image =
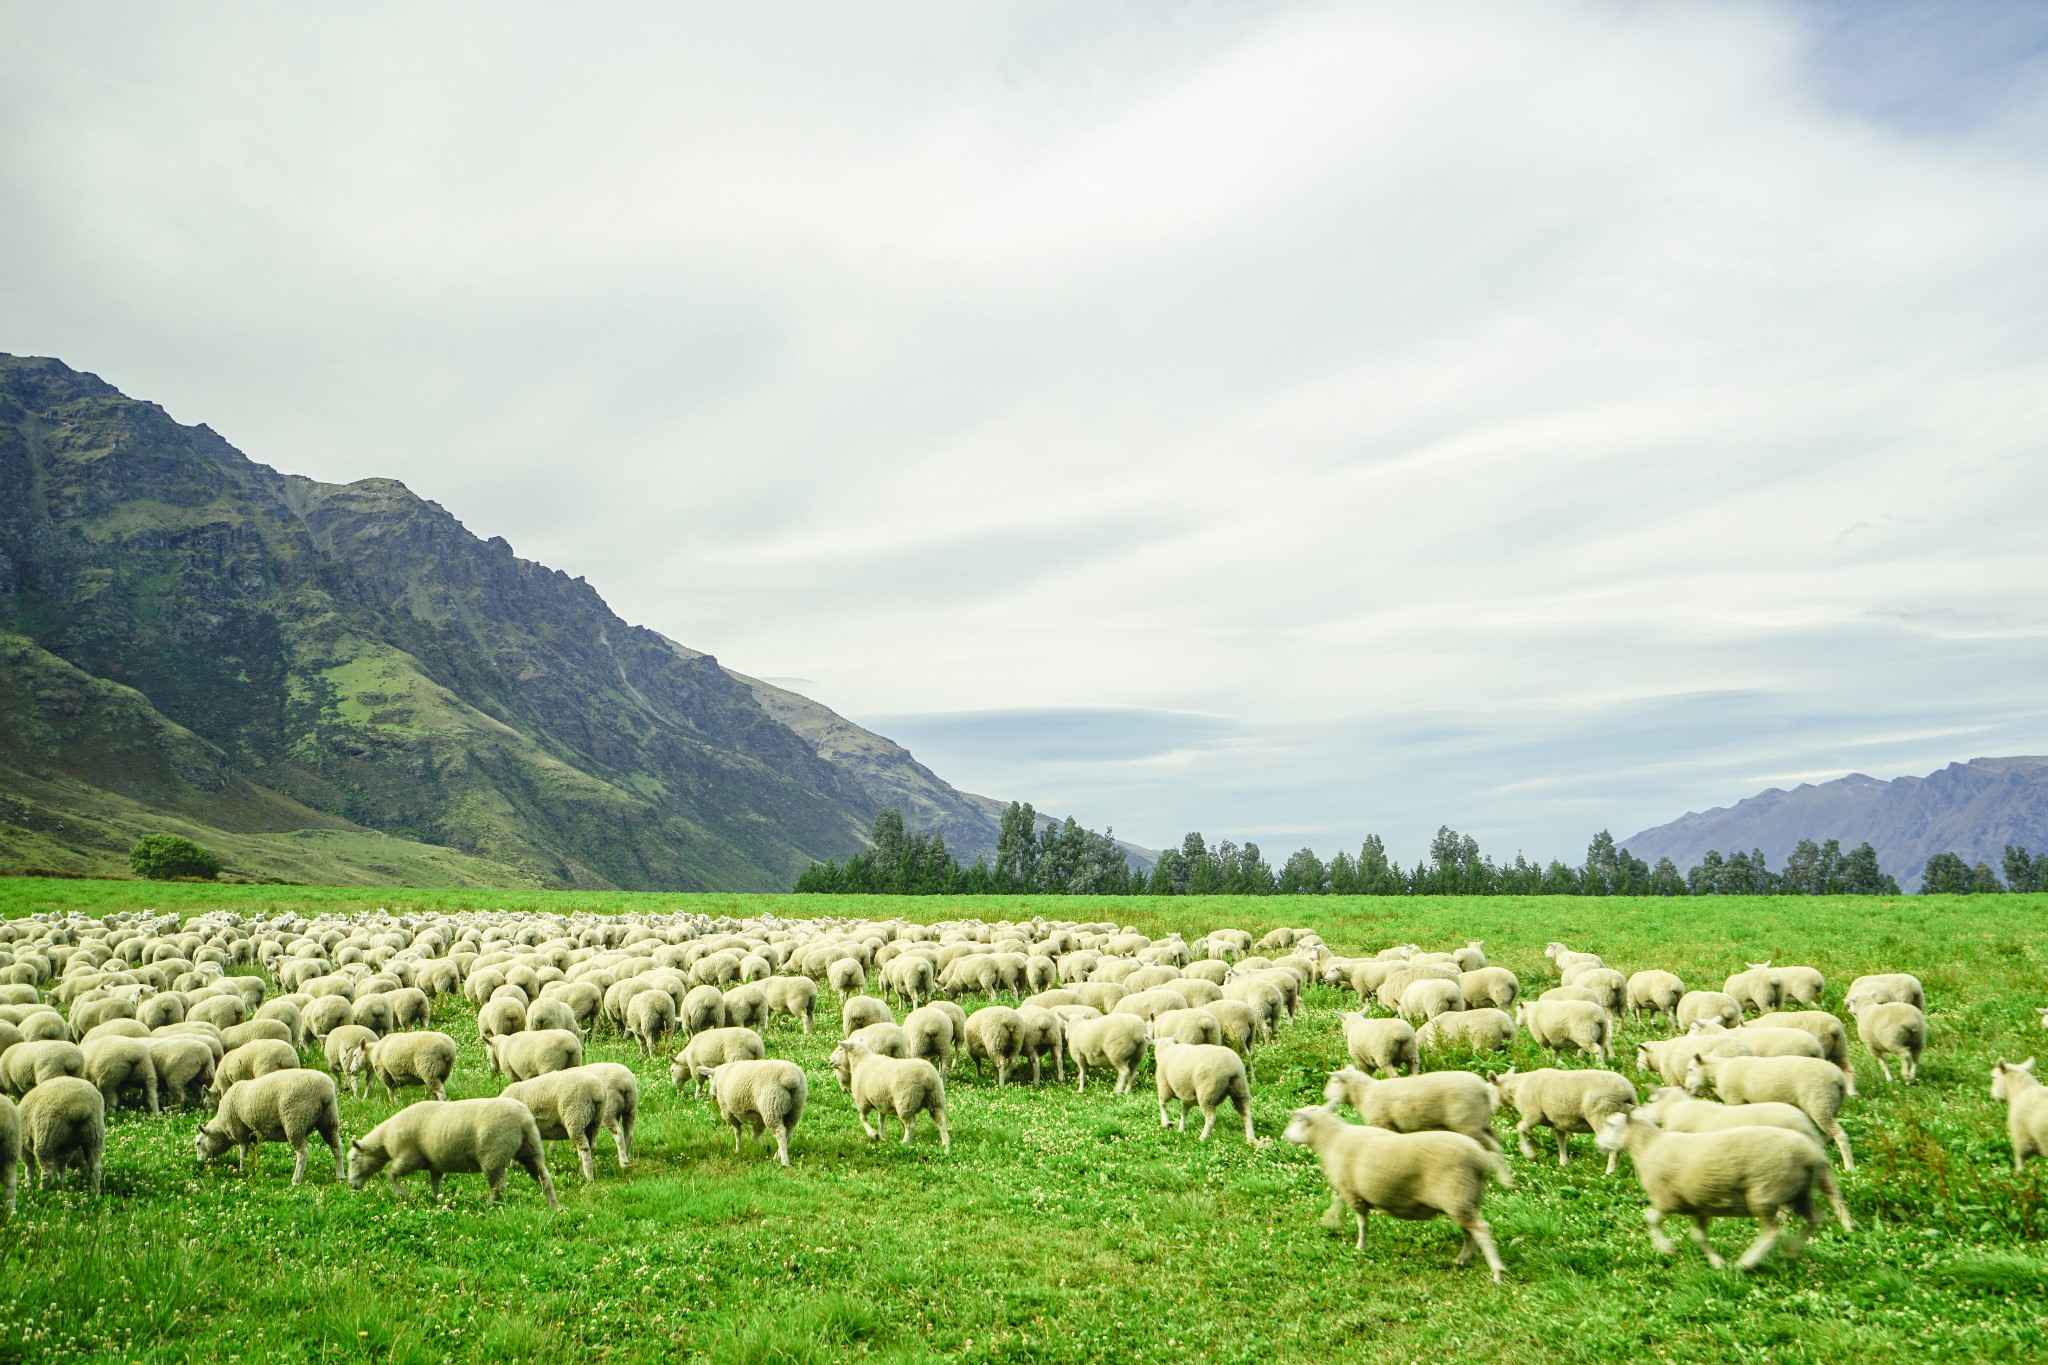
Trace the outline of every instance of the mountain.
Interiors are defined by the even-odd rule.
[[[328,485],[255,463],[206,426],[190,427],[57,360],[0,356],[0,867],[111,871],[140,832],[171,828],[218,847],[236,871],[309,880],[442,882],[640,889],[786,889],[808,862],[857,852],[877,810],[898,805],[913,828],[938,827],[958,854],[993,852],[1000,805],[950,787],[901,748],[801,696],[724,668],[716,658],[619,619],[585,581],[518,557],[503,539],[480,540],[444,509],[389,478]]]
[[[1774,787],[1729,807],[1692,813],[1623,841],[1630,852],[1649,861],[1668,855],[1681,870],[1691,867],[1711,848],[1727,853],[1760,848],[1779,867],[1800,839],[1838,838],[1845,849],[1868,840],[1877,851],[1880,865],[1908,890],[1916,889],[1929,856],[1953,850],[1972,866],[1980,860],[1998,870],[2006,844],[2048,851],[2048,757],[1975,758],[1921,777],[1903,777],[1887,782],[1858,773],[1821,784],[1803,784],[1788,792]]]

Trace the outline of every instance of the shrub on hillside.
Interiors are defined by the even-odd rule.
[[[131,850],[130,861],[132,869],[139,875],[154,880],[185,878],[214,879],[222,869],[221,859],[188,839],[176,835],[156,834],[143,837]]]

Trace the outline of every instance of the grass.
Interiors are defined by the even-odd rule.
[[[288,1149],[262,1148],[255,1177],[194,1162],[195,1113],[115,1116],[103,1198],[29,1192],[0,1245],[0,1359],[502,1361],[1174,1361],[1657,1359],[1841,1361],[1909,1351],[1919,1359],[2036,1361],[2048,1356],[2048,1226],[2042,1162],[2017,1177],[1986,1073],[1995,1055],[2025,1056],[2047,1041],[2030,1006],[2048,1002],[2040,897],[1673,901],[1544,899],[906,900],[200,886],[0,880],[0,914],[129,908],[348,911],[357,909],[698,910],[713,914],[1115,919],[1149,931],[1313,926],[1339,951],[1410,940],[1444,947],[1474,936],[1533,987],[1554,981],[1540,950],[1553,937],[1599,950],[1621,968],[1667,965],[1698,985],[1765,957],[1820,966],[1835,989],[1861,970],[1913,969],[1929,986],[1934,1042],[1916,1090],[1888,1089],[1857,1048],[1862,1096],[1846,1113],[1860,1168],[1842,1179],[1858,1228],[1819,1233],[1802,1258],[1745,1278],[1709,1271],[1690,1247],[1668,1263],[1651,1252],[1632,1177],[1604,1178],[1584,1137],[1569,1169],[1512,1158],[1518,1187],[1490,1192],[1487,1207],[1512,1278],[1504,1287],[1449,1264],[1458,1240],[1448,1224],[1374,1220],[1365,1254],[1317,1224],[1328,1198],[1312,1157],[1277,1141],[1259,1150],[1160,1130],[1151,1093],[994,1086],[963,1067],[949,1082],[956,1144],[942,1157],[927,1126],[911,1148],[865,1142],[825,1063],[831,1037],[770,1027],[770,1052],[803,1062],[814,1083],[789,1172],[751,1144],[735,1156],[730,1135],[606,1030],[590,1053],[634,1064],[644,1081],[638,1164],[623,1177],[602,1153],[597,1185],[585,1188],[564,1143],[551,1163],[565,1209],[552,1217],[522,1175],[501,1210],[485,1207],[478,1177],[452,1177],[438,1206],[416,1175],[396,1202],[378,1185],[353,1193],[320,1169],[293,1191]],[[1343,1059],[1336,991],[1316,987],[1301,1018],[1258,1054],[1254,1118],[1272,1136]],[[493,1093],[465,1004],[442,1002],[435,1022],[464,1044],[453,1094]],[[392,1110],[381,1097],[343,1101],[345,1129],[359,1134]],[[1748,1225],[1718,1223],[1724,1251],[1747,1242]]]

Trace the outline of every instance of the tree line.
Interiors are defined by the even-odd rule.
[[[980,857],[965,866],[947,850],[940,831],[909,832],[900,809],[886,809],[875,818],[870,849],[841,862],[814,863],[797,879],[797,892],[978,895],[1057,894],[1148,895],[1628,895],[1632,896],[1901,894],[1868,841],[1844,852],[1838,839],[1802,840],[1776,871],[1760,849],[1723,854],[1712,849],[1684,873],[1666,856],[1653,865],[1619,846],[1606,829],[1593,836],[1583,864],[1533,863],[1518,852],[1510,862],[1483,854],[1475,838],[1442,825],[1425,855],[1406,868],[1390,857],[1380,836],[1368,835],[1356,855],[1341,850],[1325,863],[1311,848],[1298,849],[1276,869],[1254,841],[1209,843],[1201,832],[1189,832],[1178,847],[1165,849],[1149,872],[1133,861],[1109,830],[1099,834],[1068,820],[1040,824],[1031,803],[1011,803],[1004,811],[994,864]],[[1977,893],[2048,890],[2048,857],[2009,844],[2003,857],[2004,879],[1981,860],[1973,868],[1952,852],[1937,854],[1926,863],[1922,893]]]

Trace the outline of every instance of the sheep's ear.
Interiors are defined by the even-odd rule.
[[[2032,1073],[2035,1067],[2035,1058],[2031,1056],[2025,1061],[2017,1065],[2019,1069]]]

